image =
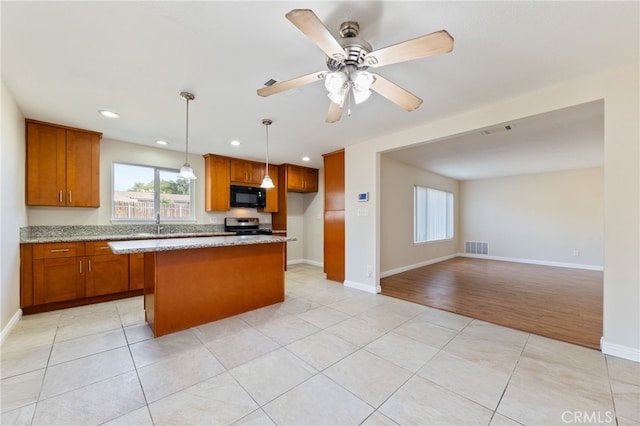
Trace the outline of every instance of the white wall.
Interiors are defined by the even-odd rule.
[[[422,266],[438,259],[454,256],[457,252],[460,230],[458,216],[460,202],[459,187],[458,181],[417,168],[381,155],[380,170],[381,181],[380,190],[382,203],[380,209],[380,265],[381,277]],[[454,238],[450,240],[415,244],[413,240],[414,208],[414,185],[425,186],[453,193],[455,214],[454,229]]]
[[[459,251],[464,252],[464,241],[483,241],[489,243],[489,256],[505,258],[511,260],[530,261],[560,266],[585,267],[591,269],[602,269],[603,264],[604,234],[604,170],[600,168],[585,169],[467,181],[461,183],[461,237]],[[576,249],[580,256],[573,256]]]
[[[27,225],[27,218],[24,201],[25,200],[24,169],[26,152],[25,145],[25,129],[24,118],[3,80],[1,86],[1,130],[0,153],[1,188],[0,207],[0,320],[0,341],[5,337],[8,326],[18,320],[20,313],[20,275],[19,228]]]
[[[304,193],[304,214],[303,223],[304,245],[303,250],[305,262],[317,266],[323,266],[324,258],[324,225],[323,221],[324,217],[324,170],[320,168],[319,173],[318,193]]]
[[[603,352],[640,361],[640,228],[639,224],[640,210],[640,86],[640,68],[637,64],[631,67],[609,71],[579,78],[527,94],[443,119],[433,121],[421,126],[347,147],[345,152],[346,224],[346,276],[345,285],[374,292],[379,290],[380,266],[380,174],[379,157],[381,152],[431,141],[497,124],[598,100],[604,100],[605,127],[604,142],[605,163],[604,168],[604,297]],[[370,201],[366,216],[358,215],[360,206],[354,198],[356,193],[370,191]],[[367,266],[372,266],[374,272],[370,278],[366,274]]]

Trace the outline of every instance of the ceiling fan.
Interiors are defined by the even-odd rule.
[[[340,120],[345,102],[350,103],[352,95],[356,104],[363,102],[370,97],[371,89],[409,112],[419,107],[423,103],[421,99],[392,82],[377,74],[366,71],[369,69],[449,52],[453,51],[453,39],[447,31],[441,30],[374,51],[368,42],[357,37],[360,29],[359,24],[354,21],[343,22],[340,27],[341,40],[335,39],[326,27],[313,11],[308,9],[295,9],[284,15],[290,21],[327,55],[326,62],[328,70],[318,71],[288,80],[272,84],[257,90],[258,95],[265,97],[323,79],[331,101],[325,122],[333,123]]]

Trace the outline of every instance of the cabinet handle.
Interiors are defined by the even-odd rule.
[[[79,272],[81,275],[83,271],[82,264],[82,260],[80,260],[79,263]]]
[[[72,194],[70,190],[69,192],[68,199],[68,203],[71,204],[72,202]]]
[[[59,192],[59,202],[62,203],[63,201],[62,196],[63,198],[63,192],[61,189]]]
[[[107,245],[108,246],[102,246],[98,248],[101,250],[107,249],[111,248]]]
[[[50,252],[53,253],[67,252],[71,249],[51,249]]]
[[[92,271],[92,265],[91,260],[88,260],[88,272],[91,273]]]

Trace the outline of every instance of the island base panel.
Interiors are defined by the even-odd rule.
[[[148,269],[145,270],[145,278],[150,277],[145,284],[145,312],[146,318],[156,337],[263,307],[284,301],[284,270],[283,265],[284,243],[261,244],[166,251],[145,254],[145,269],[149,263],[153,265],[153,273],[147,274]]]

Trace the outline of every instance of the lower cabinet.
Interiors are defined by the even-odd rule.
[[[145,276],[144,269],[144,253],[133,253],[129,255],[129,290],[144,289],[144,280]]]
[[[103,296],[108,299],[109,295],[122,294],[130,290],[129,278],[130,276],[129,255],[116,255],[111,253],[106,241],[94,242],[25,244],[21,246],[21,307],[25,308],[64,303],[71,304],[85,304],[88,298]],[[61,306],[53,305],[51,310]]]

